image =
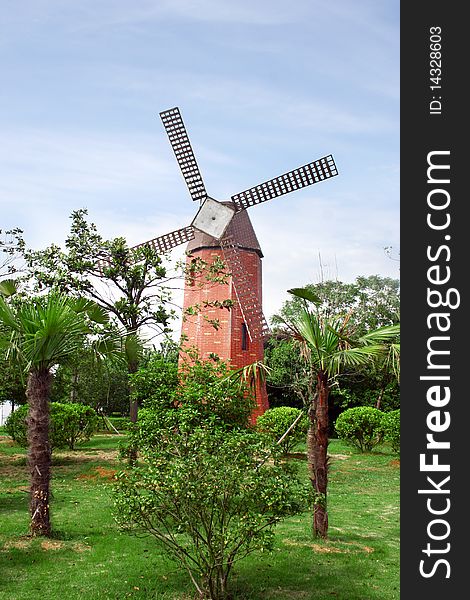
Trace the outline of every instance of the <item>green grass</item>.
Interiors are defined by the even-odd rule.
[[[165,558],[151,537],[139,538],[119,533],[112,517],[111,485],[113,472],[119,467],[115,450],[120,436],[98,435],[74,452],[54,452],[52,509],[54,540],[28,538],[28,478],[24,450],[11,444],[6,437],[0,437],[0,599],[29,600],[33,598],[77,600],[125,599],[192,600],[194,594],[185,574]],[[287,520],[278,527],[274,552],[254,555],[238,564],[232,583],[234,598],[248,600],[331,599],[342,600],[398,600],[399,593],[399,463],[386,448],[367,454],[358,454],[339,440],[331,440],[330,447],[331,458],[329,498],[330,538],[327,542],[313,539],[311,535],[311,517],[309,513]],[[306,468],[305,461],[300,463],[302,469]]]

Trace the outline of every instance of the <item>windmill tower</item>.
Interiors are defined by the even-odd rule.
[[[230,240],[230,247],[222,247],[220,240],[197,230],[194,239],[187,244],[187,267],[195,260],[200,259],[208,265],[217,259],[230,263],[231,275],[224,283],[197,285],[193,279],[186,282],[184,293],[184,311],[195,304],[203,307],[205,303],[212,303],[195,314],[187,317],[182,323],[182,333],[191,344],[197,347],[200,358],[208,359],[216,355],[237,369],[264,358],[263,336],[268,330],[260,308],[262,304],[262,251],[247,212],[243,211],[236,214],[227,228],[225,237]],[[252,416],[253,421],[269,407],[265,383],[258,381],[256,387],[257,406]],[[214,307],[212,302],[230,299],[234,304],[230,310]],[[219,320],[219,328],[215,329],[208,320]],[[262,331],[257,332],[257,328],[262,327]]]
[[[202,359],[214,353],[231,363],[234,368],[241,367],[263,358],[263,338],[269,330],[262,311],[262,286],[261,259],[263,255],[246,210],[250,207],[335,176],[338,172],[332,155],[328,155],[235,195],[224,203],[208,196],[178,107],[159,113],[192,199],[200,202],[200,208],[190,225],[136,246],[150,245],[162,254],[181,244],[188,242],[188,262],[200,257],[210,263],[217,257],[222,258],[230,272],[229,282],[220,286],[197,288],[186,283],[184,303],[185,307],[205,301],[232,299],[235,307],[220,318],[221,326],[217,331],[206,322],[204,317],[215,318],[210,309],[183,323],[183,331],[188,337],[190,343],[196,346]],[[268,406],[266,390],[260,385],[257,394],[257,413],[261,414]]]

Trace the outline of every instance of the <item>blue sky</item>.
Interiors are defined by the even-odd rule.
[[[189,224],[197,208],[190,198],[157,113],[179,105],[209,194],[220,200],[327,154],[334,154],[340,176],[249,209],[249,213],[264,253],[264,309],[268,318],[282,306],[288,288],[330,278],[352,281],[359,275],[399,276],[399,263],[385,255],[384,247],[393,246],[395,258],[399,251],[399,0],[332,0],[328,3],[311,0],[236,0],[79,0],[3,0],[0,21],[0,119],[2,134],[0,149],[0,228],[22,227],[28,245],[37,248],[65,241],[71,211],[85,206],[104,237],[125,236],[130,246]],[[173,253],[174,259],[183,256],[183,246]]]

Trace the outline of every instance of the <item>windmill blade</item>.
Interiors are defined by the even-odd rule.
[[[184,228],[183,228],[158,237],[132,247],[131,248],[132,250],[136,250],[145,246],[149,245],[160,254],[167,252],[177,246],[193,239],[195,235],[193,227],[189,226]],[[104,259],[99,259],[96,263],[97,268],[101,275],[103,275],[104,271],[111,267],[111,261]]]
[[[144,246],[149,245],[160,253],[164,253],[172,249],[177,246],[189,241],[193,239],[195,235],[194,230],[192,226],[188,226],[186,227],[155,238],[146,242],[137,245],[131,248],[135,250]]]
[[[251,206],[270,200],[274,198],[338,175],[337,169],[332,155],[329,155],[268,181],[235,195],[231,197],[238,211],[246,209]]]
[[[176,107],[160,113],[161,118],[182,173],[188,187],[191,196],[194,201],[198,200],[201,202],[207,197],[207,193],[184,125],[179,109]]]
[[[252,342],[263,339],[269,332],[269,327],[262,311],[262,307],[257,296],[253,290],[245,269],[240,259],[237,247],[232,236],[224,236],[220,241],[221,246],[225,260],[231,272],[232,281],[245,325],[247,329],[249,337]]]

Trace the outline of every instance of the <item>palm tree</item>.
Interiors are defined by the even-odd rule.
[[[288,292],[302,299],[302,309],[288,322],[284,321],[301,345],[302,351],[309,367],[310,402],[308,407],[309,423],[307,438],[307,454],[309,475],[314,491],[313,534],[326,539],[328,531],[327,494],[328,474],[328,403],[331,386],[336,376],[345,368],[356,368],[390,353],[390,343],[398,337],[399,325],[383,327],[368,333],[354,340],[347,337],[347,326],[349,318],[323,316],[316,308],[320,303],[320,299],[307,288],[296,288]],[[396,358],[399,346],[394,343],[392,355]]]
[[[0,328],[6,341],[7,350],[6,354],[9,359],[20,362],[27,374],[27,384],[26,393],[29,405],[27,421],[28,439],[28,463],[30,474],[30,529],[31,535],[51,536],[50,509],[51,450],[49,442],[49,395],[55,366],[65,361],[82,348],[92,333],[96,333],[96,326],[107,324],[107,315],[103,309],[89,300],[71,298],[59,293],[53,292],[46,296],[9,303],[0,295]],[[95,336],[95,346],[98,353],[102,354],[114,352],[116,338]]]

